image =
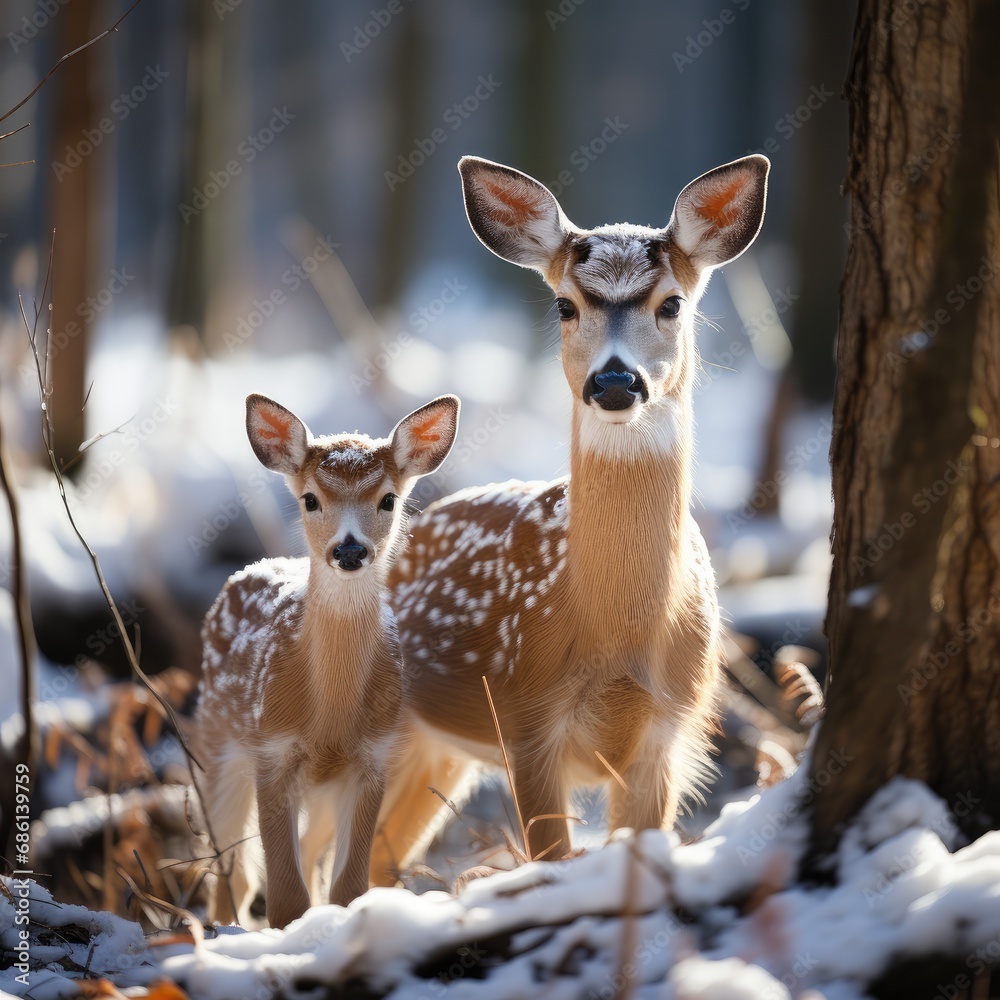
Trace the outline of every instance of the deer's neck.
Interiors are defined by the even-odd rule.
[[[669,613],[671,604],[679,599],[688,574],[692,434],[690,402],[668,399],[648,409],[639,422],[622,425],[607,424],[578,400],[574,403],[572,434],[567,564],[584,629],[594,634],[591,638],[617,645],[632,633],[643,633]]]
[[[303,698],[313,698],[326,711],[336,711],[336,706],[351,702],[367,681],[376,657],[384,642],[383,600],[384,582],[376,569],[369,568],[358,580],[333,578],[330,569],[311,567],[308,594],[304,609],[299,644],[303,661]]]

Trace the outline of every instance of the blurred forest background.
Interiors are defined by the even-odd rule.
[[[846,210],[840,198],[848,125],[840,92],[850,46],[852,5],[713,0],[690,2],[370,0],[364,3],[142,0],[111,34],[64,64],[35,97],[3,122],[5,133],[0,176],[0,418],[19,489],[30,603],[39,650],[37,717],[47,758],[35,788],[34,814],[64,806],[92,790],[142,789],[184,763],[178,746],[112,684],[129,672],[88,558],[69,528],[42,446],[38,379],[17,297],[50,333],[47,366],[55,448],[81,528],[100,556],[126,626],[139,632],[141,661],[179,708],[188,700],[199,669],[199,621],[230,572],[261,556],[300,552],[294,502],[253,457],[243,429],[245,394],[262,391],[295,410],[317,433],[354,429],[382,435],[408,410],[441,392],[456,392],[465,404],[457,447],[441,473],[424,482],[420,503],[465,486],[510,478],[552,478],[567,472],[569,395],[558,363],[555,313],[540,277],[497,260],[476,241],[465,218],[456,162],[466,152],[511,164],[548,184],[572,220],[585,227],[619,220],[664,225],[682,185],[707,169],[755,150],[773,161],[767,217],[755,248],[713,280],[701,305],[702,378],[696,395],[698,519],[712,550],[724,608],[746,660],[731,665],[752,694],[735,726],[746,728],[773,699],[767,684],[774,652],[790,644],[821,675],[831,512],[828,455],[838,288],[846,243]],[[120,0],[7,0],[2,9],[0,84],[4,112],[28,94],[57,60],[113,24],[129,7]],[[0,724],[8,754],[21,732],[10,526],[0,523]],[[723,790],[755,781],[753,739],[749,759],[724,771]],[[141,763],[116,763],[117,752],[142,746]],[[51,850],[63,818],[48,815]]]

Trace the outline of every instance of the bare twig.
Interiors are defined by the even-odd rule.
[[[186,755],[200,769],[204,769],[186,742],[173,708],[160,693],[140,666],[131,640],[104,575],[99,558],[79,528],[68,499],[64,479],[54,452],[53,440],[54,432],[48,405],[49,388],[45,376],[47,366],[43,366],[37,342],[37,325],[42,309],[36,305],[33,325],[29,325],[22,301],[19,295],[19,304],[35,363],[39,387],[43,443],[56,480],[58,490],[71,527],[90,559],[99,585],[116,625],[123,649],[134,673],[159,702],[171,724]],[[54,230],[50,249],[49,268],[43,288],[43,303],[51,275],[55,235]]]
[[[63,55],[45,75],[35,87],[18,103],[0,117],[0,122],[4,121],[27,103],[42,87],[55,72],[65,63],[88,48],[112,33],[117,32],[119,26],[139,4],[142,0],[135,0],[125,12],[112,26],[72,51]]]
[[[126,871],[119,868],[117,873],[120,878],[125,881],[134,894],[142,901],[153,907],[161,910],[176,917],[187,926],[196,947],[201,945],[204,940],[204,925],[194,914],[187,910],[152,895],[139,887]]]

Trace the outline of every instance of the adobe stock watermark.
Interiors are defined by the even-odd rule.
[[[456,131],[503,85],[490,74],[477,76],[477,85],[461,100],[453,103],[442,113],[442,125],[434,128],[427,136],[415,139],[412,147],[406,154],[399,154],[395,170],[386,170],[383,175],[390,192],[410,178],[436,151]]]
[[[184,202],[177,205],[182,221],[186,224],[199,215],[228,187],[233,178],[241,174],[244,167],[252,163],[297,116],[284,105],[280,109],[276,106],[272,108],[272,115],[267,125],[250,134],[236,146],[236,157],[228,160],[220,170],[210,171],[208,178],[201,187],[193,188],[190,203]]]
[[[113,133],[119,124],[127,119],[170,74],[158,65],[154,67],[145,66],[145,75],[140,83],[123,92],[109,104],[109,114],[101,118],[94,128],[81,130],[81,139],[73,145],[67,145],[62,161],[52,161],[51,166],[59,183],[77,167],[97,148],[101,145],[105,138]]]
[[[556,198],[560,197],[564,190],[574,183],[577,176],[583,173],[620,137],[623,132],[629,128],[629,124],[621,121],[619,115],[612,118],[606,117],[601,131],[587,143],[580,145],[569,157],[569,167],[560,171],[555,180],[546,185]]]
[[[244,487],[240,488],[236,498],[221,502],[210,515],[202,520],[198,534],[189,534],[187,541],[194,555],[199,555],[203,550],[207,549],[230,527],[234,524],[253,503],[268,488],[268,480],[262,473],[255,471],[248,475]]]
[[[814,114],[824,107],[835,94],[825,84],[811,85],[808,95],[796,108],[777,119],[774,125],[775,135],[771,135],[758,148],[747,150],[747,154],[753,153],[775,155],[780,151],[782,144],[795,136],[802,127],[810,121]]]
[[[847,753],[844,747],[832,752],[823,767],[795,788],[795,798],[787,803],[779,810],[768,815],[765,823],[754,832],[746,846],[740,845],[737,850],[737,855],[744,866],[753,859],[793,821],[799,817],[804,809],[811,803],[820,789],[825,787],[850,763],[856,759]]]
[[[878,873],[873,885],[863,887],[863,895],[870,910],[891,891],[894,884],[903,876],[913,871],[926,861],[936,859],[937,855],[928,843],[924,848],[918,843],[913,849],[894,856],[891,863]],[[962,792],[950,807],[950,815],[957,818],[967,817],[982,800],[968,792]],[[942,815],[939,822],[933,823],[930,829],[944,839],[953,829],[950,819]]]
[[[970,467],[970,463],[963,458],[958,461],[949,460],[939,477],[913,495],[911,499],[911,510],[902,511],[897,520],[884,521],[878,533],[870,539],[863,555],[855,555],[852,559],[853,568],[857,573],[862,573],[874,567],[900,540],[905,534],[917,524],[917,515],[925,514],[949,493],[952,487],[962,479]]]
[[[790,964],[785,967],[789,970],[780,976],[780,983],[786,990],[779,991],[776,986],[769,983],[760,995],[760,1000],[786,1000],[789,995],[795,996],[804,995],[797,992],[795,988],[819,965],[818,959],[814,958],[809,951],[801,952],[796,953]]]
[[[970,974],[964,972],[958,973],[950,983],[936,983],[937,992],[931,1000],[959,1000],[976,994],[981,975],[992,971],[1000,958],[1000,937],[991,940],[967,956],[965,965]]]
[[[558,26],[566,22],[585,2],[585,0],[560,0],[559,4],[555,7],[547,8],[545,12],[546,19],[550,29],[554,32]]]
[[[485,419],[474,429],[465,431],[456,439],[448,461],[433,480],[429,477],[419,480],[410,495],[413,500],[423,502],[437,495],[439,491],[450,492],[453,488],[450,484],[455,477],[458,469],[479,453],[508,422],[512,415],[504,410],[502,406],[488,408]]]
[[[286,269],[282,275],[280,284],[261,300],[254,299],[249,310],[237,319],[233,332],[227,330],[223,335],[223,341],[231,353],[248,341],[281,306],[308,281],[324,262],[330,259],[340,244],[335,243],[328,234],[325,239],[318,238],[310,254]]]
[[[891,370],[897,371],[913,358],[929,348],[942,328],[950,323],[956,314],[962,311],[997,275],[998,265],[995,256],[988,257],[984,255],[980,259],[980,266],[975,273],[949,290],[944,299],[950,308],[940,307],[929,317],[924,320],[920,328],[902,338],[896,350],[886,352],[886,358]]]
[[[355,393],[359,394],[368,387],[400,357],[405,349],[415,341],[411,332],[424,333],[469,287],[456,278],[445,280],[439,294],[410,313],[408,318],[409,328],[401,332],[391,340],[383,341],[375,352],[365,362],[360,372],[351,374],[350,382]]]
[[[227,16],[242,5],[243,0],[213,0],[213,10],[221,23]]]
[[[8,32],[7,39],[15,55],[20,48],[36,38],[39,33],[69,0],[39,0],[35,9],[30,16],[26,15],[22,17],[20,28],[18,32]]]
[[[957,627],[953,636],[939,649],[927,651],[920,663],[911,673],[908,684],[897,684],[896,690],[904,706],[909,704],[917,694],[923,692],[932,681],[984,630],[993,624],[1000,609],[1000,591],[993,589],[985,605],[971,612]]]
[[[758,481],[752,494],[746,499],[738,510],[727,514],[727,523],[731,529],[743,527],[776,497],[783,486],[787,484],[793,473],[802,470],[809,461],[822,450],[828,449],[833,435],[834,424],[831,417],[825,417],[820,420],[818,430],[805,441],[788,450],[784,457],[784,465],[776,471],[774,478],[766,481]]]
[[[715,18],[703,20],[701,29],[694,34],[690,34],[686,37],[684,51],[673,51],[672,56],[673,62],[679,73],[683,73],[685,69],[694,63],[722,34],[729,25],[735,23],[737,14],[745,12],[750,5],[751,0],[737,0],[732,7],[723,8]]]
[[[895,176],[877,196],[865,206],[857,202],[859,221],[855,222],[849,219],[843,226],[845,234],[850,238],[868,231],[876,220],[924,176],[932,165],[961,139],[961,134],[950,128],[938,127],[930,143],[920,152],[908,158],[904,164],[900,175]]]
[[[701,369],[695,389],[697,394],[713,383],[725,370],[734,368],[737,363],[747,356],[748,341],[750,346],[754,345],[762,334],[770,328],[801,298],[790,286],[770,292],[770,304],[755,316],[742,320],[747,337],[734,340],[725,351],[714,351],[710,360],[702,362],[710,367]]]
[[[891,11],[888,18],[881,18],[878,23],[880,33],[883,39],[887,38],[891,33],[905,25],[920,8],[925,4],[928,0],[902,0],[891,6]]]
[[[115,298],[129,286],[136,276],[123,267],[114,269],[105,285],[76,306],[76,314],[85,324],[90,325],[109,307]],[[77,338],[83,332],[83,326],[75,320],[69,320],[63,328],[49,333],[46,345],[46,357],[50,361],[61,353],[73,339]],[[18,367],[22,382],[25,386],[36,385],[39,373],[33,364],[23,364]]]
[[[390,24],[395,17],[404,10],[404,0],[388,0],[384,8],[373,8],[369,10],[370,18],[355,25],[350,42],[342,41],[339,46],[340,50],[348,64],[357,56],[361,54]]]
[[[125,463],[128,457],[136,452],[166,423],[180,412],[180,404],[169,396],[164,399],[157,399],[152,411],[144,417],[133,420],[115,432],[116,447],[101,454],[99,458],[89,460],[83,474],[77,483],[73,496],[78,501],[85,502]]]
[[[671,919],[665,925],[657,929],[655,933],[641,938],[632,949],[627,961],[621,962],[613,972],[607,973],[604,983],[597,989],[592,989],[586,994],[587,1000],[614,1000],[625,995],[630,988],[638,984],[642,973],[655,959],[665,951],[684,927],[677,919]]]

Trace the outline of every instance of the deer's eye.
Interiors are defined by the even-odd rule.
[[[301,498],[304,504],[306,511],[314,511],[319,509],[319,503],[315,495],[310,492],[306,492]]]
[[[571,301],[565,298],[558,298],[555,303],[559,316],[561,320],[571,320],[577,316],[577,310]]]
[[[396,496],[392,493],[387,493],[381,500],[378,506],[379,510],[390,512],[394,510],[396,500]]]
[[[663,318],[668,319],[676,318],[680,311],[680,306],[681,300],[679,296],[674,295],[667,298],[662,304],[659,311],[659,315]]]

